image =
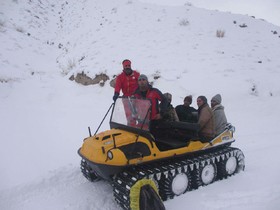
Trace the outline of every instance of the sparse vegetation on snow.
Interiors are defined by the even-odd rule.
[[[1,123],[0,142],[2,150],[0,154],[1,173],[0,178],[0,209],[83,209],[120,209],[113,200],[112,188],[108,183],[101,181],[90,185],[82,175],[79,168],[80,158],[77,153],[84,137],[88,136],[88,125],[95,131],[112,102],[114,77],[122,71],[121,62],[125,59],[132,60],[132,68],[147,75],[151,83],[163,92],[170,92],[173,96],[173,105],[182,104],[186,95],[193,95],[193,105],[196,109],[196,96],[205,95],[209,100],[217,93],[221,94],[227,118],[236,128],[234,145],[244,151],[246,164],[245,172],[228,180],[219,181],[210,186],[201,188],[165,202],[167,209],[196,209],[259,210],[279,208],[280,184],[278,176],[280,161],[278,154],[280,142],[277,138],[278,123],[280,114],[276,107],[280,99],[280,48],[279,27],[257,18],[241,15],[197,8],[190,3],[184,3],[180,6],[168,6],[145,3],[135,0],[74,0],[22,1],[1,1],[0,14],[0,109]],[[109,129],[107,118],[99,130]]]

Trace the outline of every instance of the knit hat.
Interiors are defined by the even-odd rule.
[[[169,93],[164,93],[163,95],[165,96],[167,100],[171,103],[172,99],[172,95]]]
[[[142,80],[143,79],[147,81],[148,81],[148,79],[146,75],[142,74],[138,77],[138,81]]]
[[[127,59],[123,61],[122,64],[124,68],[127,66],[131,66],[131,61]]]
[[[191,105],[192,101],[192,95],[189,95],[185,97],[184,100],[184,101],[188,101]]]
[[[211,100],[212,101],[214,101],[219,104],[221,103],[222,99],[220,94],[218,94],[214,96]]]

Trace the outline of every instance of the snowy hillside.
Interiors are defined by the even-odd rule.
[[[173,96],[173,105],[181,104],[186,95],[192,94],[195,100],[199,95],[205,95],[210,102],[211,97],[218,93],[222,95],[227,117],[230,122],[236,126],[236,142],[232,145],[239,148],[245,153],[246,167],[245,171],[229,179],[220,181],[165,202],[166,209],[205,209],[252,210],[277,209],[280,204],[280,182],[278,176],[280,169],[280,160],[277,154],[280,148],[280,143],[277,134],[280,111],[276,108],[280,103],[280,28],[263,20],[252,17],[197,8],[188,3],[183,6],[169,6],[150,4],[134,0],[72,0],[1,1],[0,14],[0,38],[1,42],[0,57],[0,143],[2,150],[0,154],[0,209],[84,209],[120,209],[114,201],[111,185],[105,182],[89,183],[82,175],[79,168],[80,158],[77,153],[84,137],[88,135],[87,127],[90,126],[94,132],[112,102],[113,91],[108,82],[122,70],[121,61],[127,58],[132,60],[132,68],[148,75],[151,82],[163,92],[170,92]],[[68,79],[72,76],[82,72],[94,78],[96,74],[105,73],[110,77],[103,88],[98,85],[83,86]],[[99,130],[109,129],[109,125],[106,121]],[[217,31],[225,32],[223,37],[217,37]],[[160,79],[154,80],[155,74]],[[197,107],[194,99],[193,107]]]

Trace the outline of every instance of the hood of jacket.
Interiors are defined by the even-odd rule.
[[[220,104],[218,104],[213,107],[213,111],[218,110],[224,110],[224,106]]]

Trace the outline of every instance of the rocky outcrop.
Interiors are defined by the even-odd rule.
[[[109,76],[106,76],[108,75],[102,73],[94,76],[96,77],[94,78],[92,78],[87,75],[83,72],[79,73],[76,76],[72,75],[69,79],[78,83],[86,86],[88,85],[92,85],[99,84],[100,86],[104,86],[105,83],[108,79],[109,81]]]

